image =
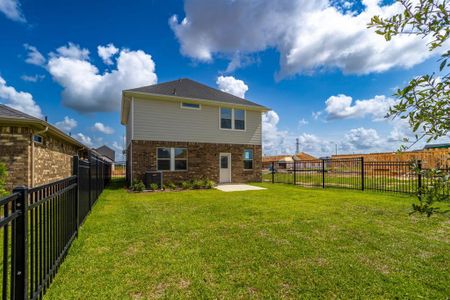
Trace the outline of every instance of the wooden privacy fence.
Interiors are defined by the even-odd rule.
[[[307,160],[298,160],[294,162],[272,162],[268,168],[263,171],[263,180],[274,183],[286,183],[309,187],[320,187],[324,188],[328,187],[352,189],[365,190],[373,190],[389,192],[410,193],[416,193],[423,186],[432,184],[435,179],[422,174],[423,172],[415,172],[412,162],[395,162],[365,161],[363,157],[356,158]],[[450,186],[447,186],[442,192],[448,194],[450,193]],[[420,161],[416,163],[420,170],[424,170]],[[449,171],[448,166],[441,171],[448,173]]]
[[[81,160],[75,156],[73,160],[73,176],[51,183],[33,188],[19,187],[15,188],[12,194],[0,200],[2,215],[0,221],[0,230],[3,253],[2,262],[2,299],[38,299],[43,296],[57,272],[68,250],[78,233],[78,228],[83,222],[111,177],[111,165],[100,158],[91,154],[88,160]]]

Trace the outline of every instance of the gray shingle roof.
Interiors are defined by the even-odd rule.
[[[163,95],[174,96],[184,98],[188,98],[221,102],[226,103],[248,106],[253,106],[261,108],[265,108],[266,107],[253,102],[233,95],[210,87],[187,78],[184,78],[167,82],[123,91],[147,93]]]
[[[95,150],[102,155],[107,157],[113,161],[115,160],[115,151],[107,146],[105,145],[102,146],[96,149]]]
[[[19,111],[15,109],[9,107],[3,104],[0,104],[0,117],[7,118],[11,118],[27,120],[41,120],[37,118]]]

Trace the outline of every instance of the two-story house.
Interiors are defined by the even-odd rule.
[[[262,161],[262,113],[268,111],[268,108],[188,79],[180,79],[174,81],[123,91],[121,113],[121,123],[126,126],[127,181],[142,180],[146,171],[162,171],[164,180],[176,182],[186,180],[207,178],[220,183],[261,181]]]

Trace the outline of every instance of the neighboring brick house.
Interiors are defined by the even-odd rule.
[[[73,156],[78,154],[85,149],[85,146],[73,138],[67,135],[52,125],[43,120],[31,116],[6,106],[0,104],[0,162],[5,163],[8,171],[7,188],[10,189],[15,186],[22,185],[32,187],[54,181],[72,175],[72,160]]]
[[[270,109],[253,102],[232,95],[188,79],[180,79],[174,81],[123,91],[121,115],[121,123],[126,126],[127,180],[143,179],[146,171],[162,171],[165,181],[177,181],[206,178],[219,182],[242,182],[261,181],[262,163],[261,141],[262,137],[262,113]]]

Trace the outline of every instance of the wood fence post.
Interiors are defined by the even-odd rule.
[[[13,239],[11,259],[12,268],[11,279],[12,277],[11,288],[12,294],[10,299],[27,299],[27,287],[28,253],[27,249],[28,223],[27,213],[28,207],[28,189],[22,186],[14,189],[12,193],[18,193],[20,194],[19,198],[15,201],[14,211],[19,212],[19,214],[13,225],[12,235]]]

